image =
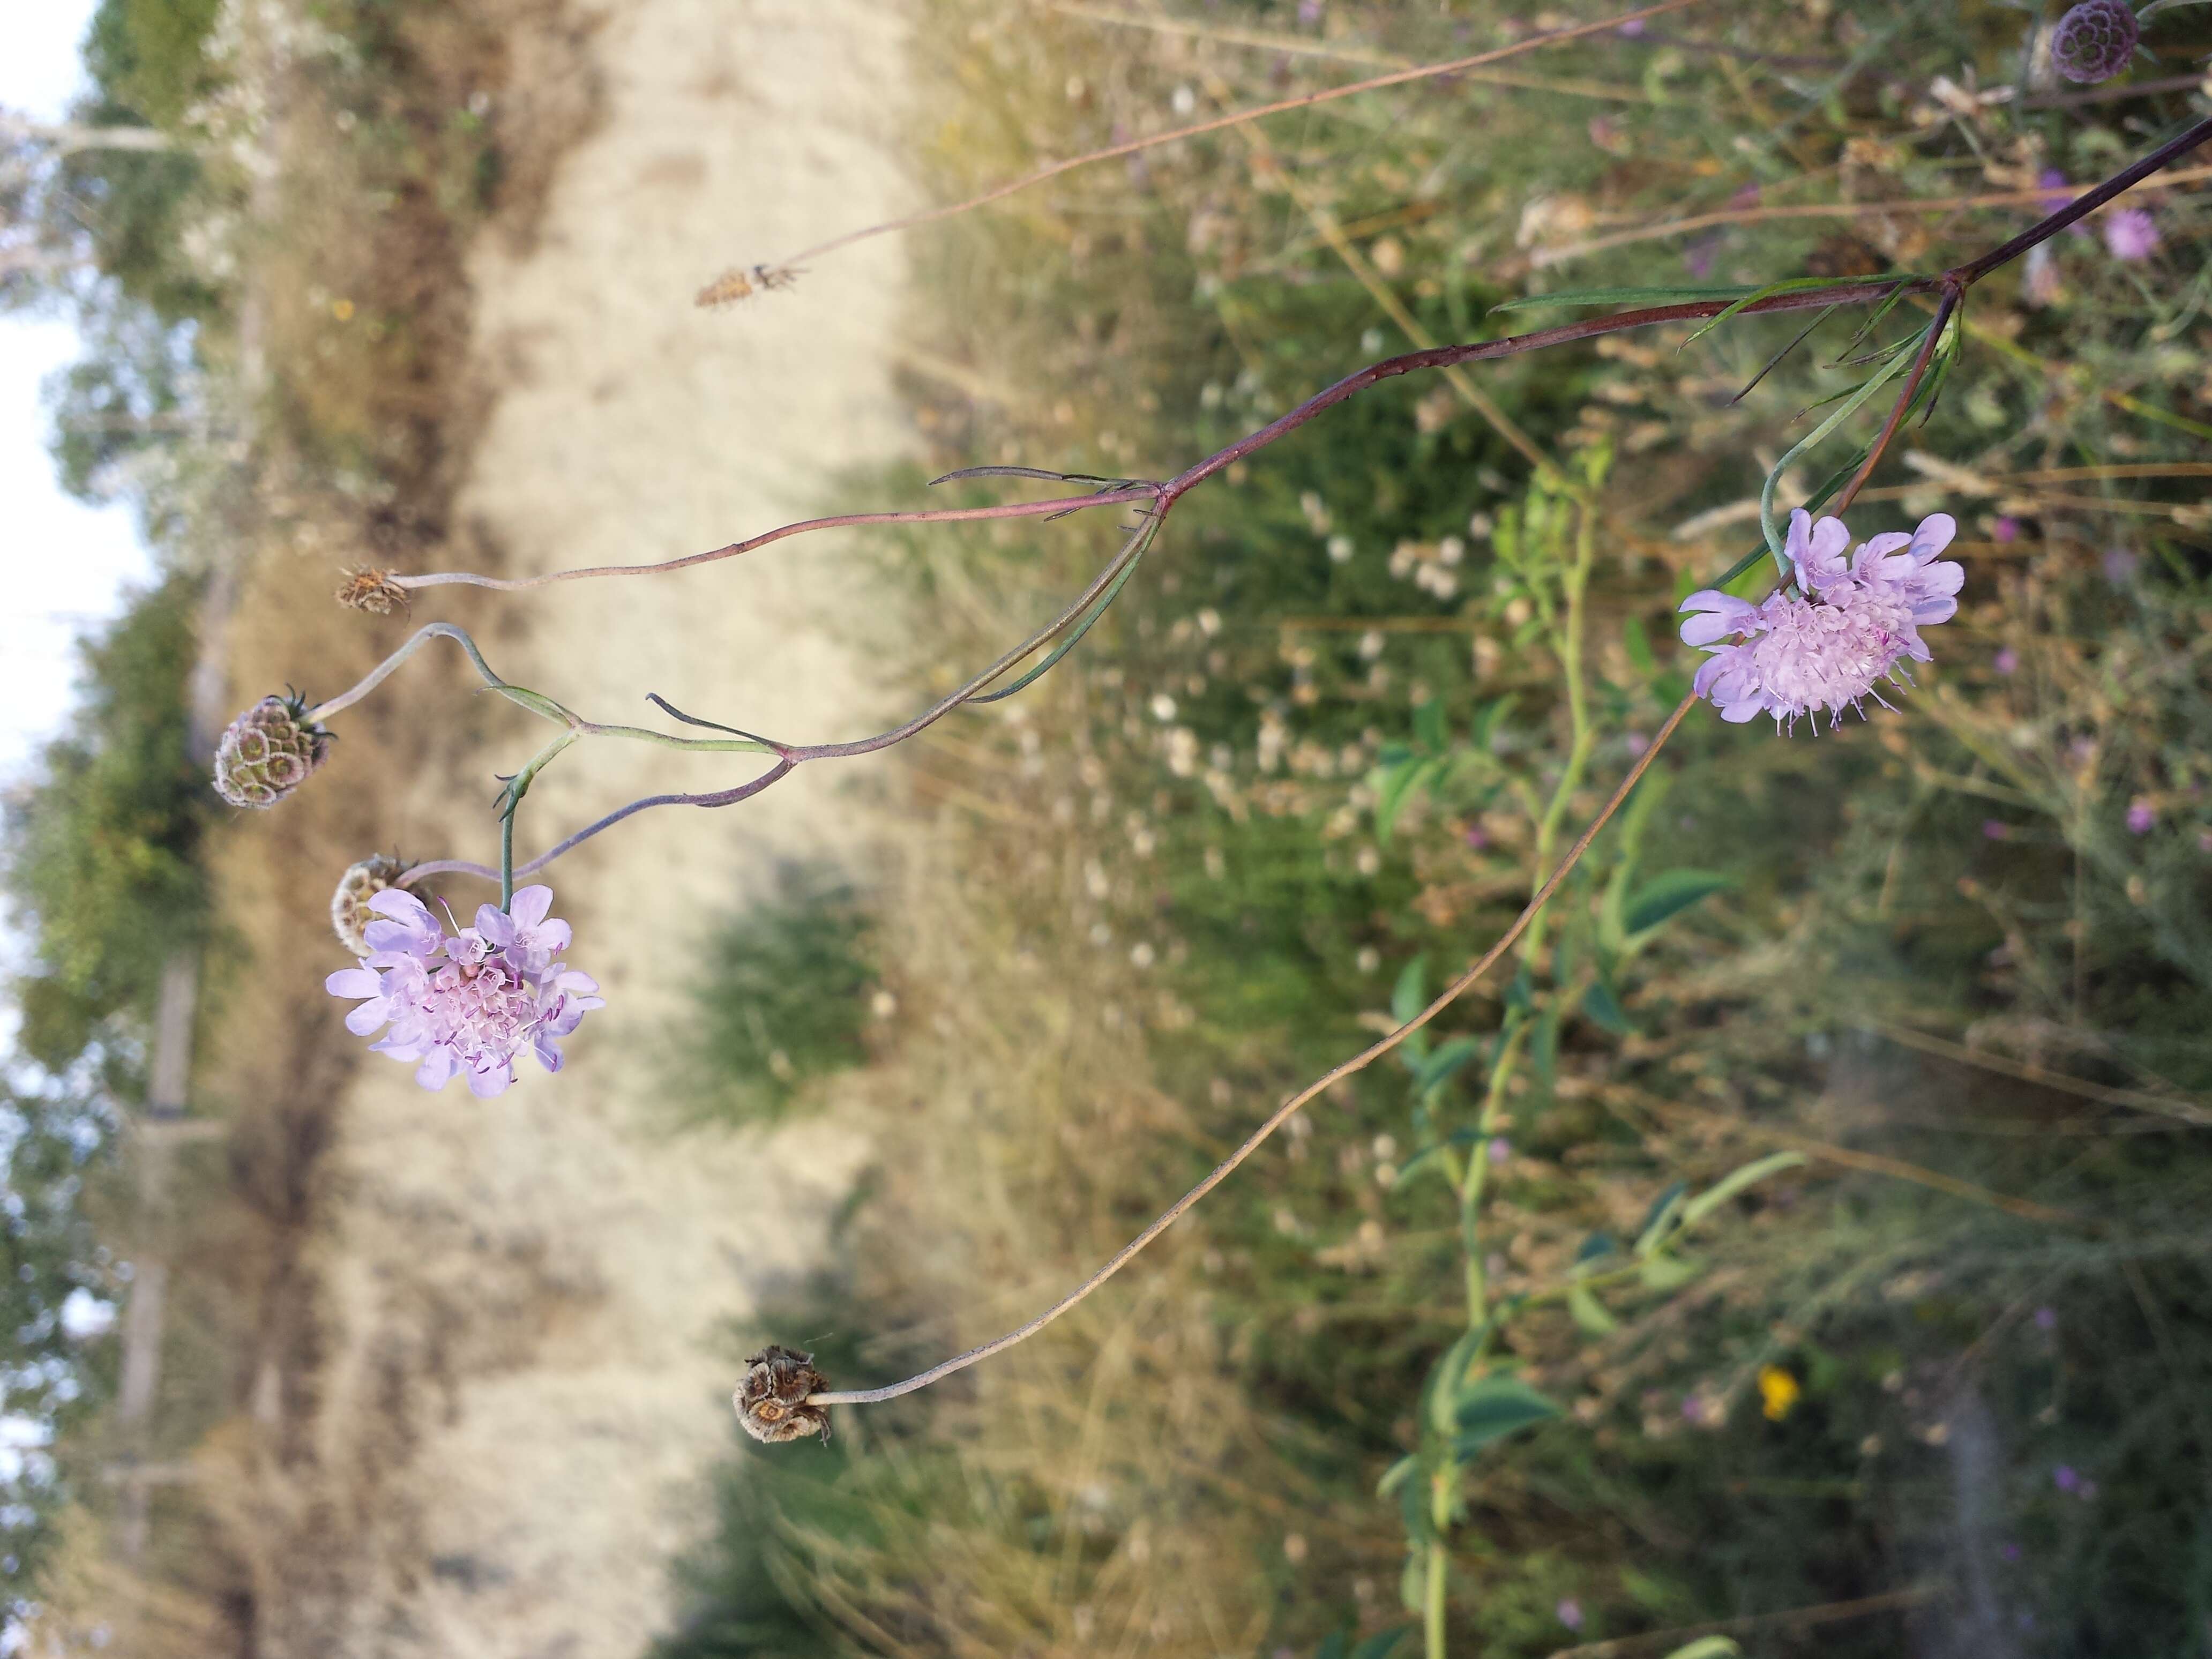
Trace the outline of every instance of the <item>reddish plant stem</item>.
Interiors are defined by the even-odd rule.
[[[1659,0],[1657,3],[1604,19],[1534,35],[1511,45],[1453,60],[1403,69],[1352,83],[1289,98],[1150,137],[1133,139],[1052,164],[962,201],[848,233],[750,270],[789,271],[804,261],[867,240],[946,219],[1001,199],[1079,168],[1331,100],[1475,68],[1580,38],[1615,30],[1626,25],[1698,3],[1699,0]],[[718,283],[703,291],[710,295]]]
[[[1408,373],[1467,362],[1489,361],[1639,327],[1717,317],[1735,302],[1717,299],[1638,309],[1492,341],[1433,348],[1384,360],[1343,378],[1273,421],[1162,483],[1143,483],[1095,495],[980,508],[846,515],[791,525],[721,550],[649,566],[599,567],[508,581],[461,572],[400,580],[411,586],[456,582],[509,589],[599,574],[644,574],[711,562],[813,529],[840,526],[1042,516],[1091,506],[1149,501],[1148,514],[1161,520],[1190,489],[1370,386]],[[1940,293],[1937,313],[1886,423],[1862,466],[1833,504],[1838,514],[1854,500],[1886,453],[1925,375],[1945,324],[1973,283],[2212,138],[2212,118],[2190,129],[1996,249],[1938,276],[1845,283],[1775,295],[1742,307],[1738,314],[1765,314],[1834,304],[1862,303],[1895,291]],[[972,699],[1043,641],[1057,635],[1103,592],[1120,564],[1118,558],[1053,623],[924,713],[883,733],[842,744],[795,744],[769,742],[780,762],[762,776],[728,791],[647,797],[606,816],[520,868],[528,872],[647,806],[672,804],[721,805],[756,795],[807,760],[852,757],[879,751],[910,737]],[[487,867],[456,860],[420,872],[479,873]]]
[[[1603,806],[1503,934],[1416,1016],[1291,1096],[1224,1160],[1067,1296],[1017,1329],[903,1381],[873,1389],[814,1393],[808,1403],[822,1406],[878,1403],[912,1393],[1020,1343],[1085,1300],[1242,1164],[1301,1108],[1337,1083],[1364,1070],[1437,1018],[1482,978],[1520,939],[1630,794],[1698,699],[1692,696],[1684,698]]]

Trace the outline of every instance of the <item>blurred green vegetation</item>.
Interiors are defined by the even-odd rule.
[[[690,1117],[734,1125],[773,1121],[785,1114],[811,1082],[866,1062],[872,998],[879,979],[872,960],[873,923],[855,887],[838,869],[821,863],[785,862],[776,871],[773,890],[721,925],[705,948],[690,1016],[675,1042],[678,1094]]]
[[[1516,1320],[1510,1351],[1570,1415],[1486,1455],[1453,1541],[1451,1648],[1503,1658],[1728,1620],[1752,1652],[2203,1655],[2212,1650],[2212,1340],[2208,1341],[2212,842],[2203,643],[2212,608],[2203,195],[2146,194],[2161,247],[2127,261],[2093,227],[1976,291],[1963,368],[1849,515],[1859,537],[1950,511],[1970,581],[1920,685],[1863,726],[1788,739],[1694,714],[1650,782],[1635,868],[1727,878],[1653,945],[1594,979],[1590,948],[1626,833],[1612,830],[1555,907],[1557,951],[1468,996],[1431,1035],[1486,1043],[1521,1006],[1550,1023],[1505,1105],[1488,1266],[1510,1297],[1636,1233],[1655,1200],[1782,1148],[1809,1158],[1717,1217],[1685,1278]],[[886,1170],[936,1135],[974,1148],[972,1181],[861,1206],[862,1261],[1037,1237],[1065,1284],[1194,1180],[1277,1098],[1368,1041],[1408,962],[1455,968],[1500,931],[1528,889],[1528,791],[1559,778],[1569,717],[1500,536],[1527,507],[1530,465],[1448,385],[1409,378],[1341,406],[1192,495],[1083,651],[980,737],[1001,759],[972,778],[1028,828],[971,824],[953,842],[1005,974],[1064,973],[1070,1021],[1142,1026],[1141,1079],[1182,1113],[1141,1133],[1103,1107],[982,1132],[963,1099],[884,1128]],[[1009,394],[994,407],[917,380],[915,420],[945,466],[994,461],[1164,476],[1407,340],[1377,286],[1428,336],[1461,339],[1556,319],[1487,307],[1544,289],[1942,267],[2026,225],[2049,169],[2085,185],[2203,113],[2201,93],[1961,94],[2020,75],[2034,20],[2012,7],[1745,7],[1522,58],[1518,87],[1432,83],[1105,166],[915,241],[938,349]],[[1149,1269],[1218,1340],[1205,1379],[1231,1454],[1166,1435],[1088,1459],[1036,1449],[1009,1425],[1144,1413],[1194,1382],[1188,1369],[1140,1371],[1099,1404],[1102,1328],[1073,1320],[936,1404],[935,1434],[961,1451],[963,1504],[915,1522],[911,1468],[871,1457],[832,1476],[888,1528],[796,1549],[817,1498],[787,1500],[781,1467],[726,1516],[701,1605],[741,1598],[769,1547],[818,1641],[860,1653],[1312,1651],[1333,1633],[1399,1626],[1403,1526],[1376,1480],[1416,1443],[1422,1381],[1459,1328],[1457,1227],[1441,1183],[1399,1179],[1423,1139],[1474,1121],[1473,1066],[1431,1097],[1377,1066],[1206,1200]],[[1612,450],[1586,640],[1599,744],[1566,824],[1583,823],[1686,684],[1673,607],[1756,538],[1741,509],[1812,405],[1858,378],[1831,364],[1863,318],[1842,315],[1740,398],[1808,319],[1635,334],[1482,369],[1475,381],[1549,455]],[[1506,19],[1343,4],[1210,10],[1151,33],[977,5],[921,56],[938,88],[928,154],[948,200],[1054,155],[1350,74],[1377,52],[1433,61],[1505,38]],[[1081,523],[887,537],[884,565],[921,610],[906,664],[918,689],[988,655],[1097,565],[1111,538]],[[989,1546],[990,1497],[1045,1489],[1045,1534]],[[2145,36],[2165,71],[2203,55],[2203,18],[2169,12]],[[885,971],[909,982],[932,918],[903,918]],[[998,1302],[951,1268],[918,1303]],[[1249,1613],[1233,1636],[1189,1622],[1209,1595]],[[1025,1600],[1055,1547],[1069,1565]]]
[[[207,925],[205,886],[196,856],[209,815],[210,791],[189,743],[185,688],[197,654],[196,580],[176,575],[135,596],[118,620],[83,647],[83,693],[69,732],[46,747],[33,777],[6,801],[0,881],[17,923],[29,933],[31,968],[9,988],[23,1016],[17,1040],[22,1054],[57,1075],[95,1054],[112,1087],[135,1068],[134,1027],[150,1018],[161,969],[175,948],[199,940]]]

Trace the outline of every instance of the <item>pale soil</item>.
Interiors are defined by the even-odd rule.
[[[450,1656],[634,1656],[672,1619],[669,1559],[707,1527],[704,1478],[729,1443],[730,1323],[805,1272],[865,1150],[855,1133],[821,1119],[766,1139],[670,1130],[652,1053],[678,1018],[702,934],[793,854],[859,853],[869,835],[847,775],[817,767],[751,803],[714,815],[673,806],[642,815],[549,873],[578,938],[569,958],[601,979],[611,1006],[587,1022],[558,1081],[535,1074],[497,1102],[422,1093],[387,1062],[364,1066],[345,1099],[338,1201],[315,1256],[332,1329],[319,1435],[334,1462],[395,1459],[365,1481],[359,1602],[337,1620],[350,1650]],[[561,161],[534,247],[523,256],[489,243],[474,256],[479,356],[498,392],[456,519],[496,544],[503,573],[662,558],[715,546],[819,507],[831,467],[896,454],[903,441],[888,378],[901,258],[890,241],[831,259],[796,288],[718,314],[692,308],[691,292],[720,271],[896,212],[906,200],[890,149],[905,21],[885,0],[624,0],[602,8],[591,50],[603,82],[604,120]],[[483,645],[498,670],[601,720],[659,720],[644,692],[717,720],[803,738],[857,736],[884,704],[840,639],[838,615],[874,605],[833,537],[672,577],[568,585],[499,601]],[[531,850],[636,794],[725,787],[755,769],[750,757],[690,761],[653,749],[593,742],[566,755],[529,799],[517,845]],[[437,1401],[414,1413],[412,1445],[336,1447],[399,1378]],[[483,799],[548,732],[534,721],[499,716],[477,766]],[[491,857],[492,823],[474,797],[452,809],[457,856]],[[472,906],[479,884],[447,886]]]

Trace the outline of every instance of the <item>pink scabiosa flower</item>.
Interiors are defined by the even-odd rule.
[[[2161,236],[2155,221],[2150,212],[2134,207],[2117,210],[2106,217],[2102,233],[2107,250],[2113,257],[2125,262],[2138,262],[2148,259],[2160,246]]]
[[[514,1082],[514,1059],[526,1047],[549,1073],[562,1065],[558,1040],[574,1032],[586,1012],[604,1006],[594,980],[555,959],[572,938],[568,923],[549,916],[552,890],[537,884],[516,890],[507,912],[489,904],[479,907],[474,926],[449,933],[415,895],[396,886],[374,894],[367,905],[377,916],[363,930],[369,951],[360,966],[330,975],[325,988],[335,996],[364,999],[347,1017],[347,1028],[359,1036],[391,1027],[370,1049],[416,1065],[416,1080],[437,1091],[459,1073],[479,1097],[496,1097]]]
[[[1965,571],[1957,562],[1936,560],[1957,532],[1949,514],[1931,515],[1911,533],[1888,532],[1861,544],[1846,562],[1849,532],[1841,520],[1829,516],[1815,521],[1802,509],[1792,512],[1784,554],[1796,582],[1756,605],[1715,589],[1693,593],[1683,602],[1682,639],[1711,653],[1697,672],[1693,690],[1711,701],[1724,720],[1739,724],[1766,713],[1781,726],[1826,711],[1832,725],[1845,707],[1861,708],[1867,696],[1883,702],[1879,684],[1896,681],[1903,661],[1931,659],[1918,630],[1954,616]]]

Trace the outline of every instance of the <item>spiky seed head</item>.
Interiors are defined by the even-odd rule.
[[[408,611],[411,605],[411,592],[396,580],[397,571],[364,566],[348,569],[334,596],[342,605],[380,617]]]
[[[266,696],[232,722],[219,742],[214,765],[214,788],[228,802],[241,808],[268,808],[296,790],[325,759],[333,736],[308,718],[307,700],[296,695]]]
[[[2051,36],[2051,49],[2054,65],[2065,78],[2078,83],[2100,82],[2118,74],[2131,62],[2139,38],[2139,25],[2133,9],[2122,0],[2084,0],[2064,14]]]
[[[330,910],[333,930],[340,942],[357,957],[365,957],[370,953],[364,930],[375,915],[368,904],[376,894],[394,885],[411,866],[392,855],[376,854],[348,866],[333,894]]]
[[[812,1355],[772,1345],[747,1360],[747,1372],[732,1401],[745,1430],[755,1440],[776,1444],[817,1434],[825,1443],[831,1434],[828,1409],[806,1403],[811,1395],[826,1389],[827,1379],[811,1364]]]

